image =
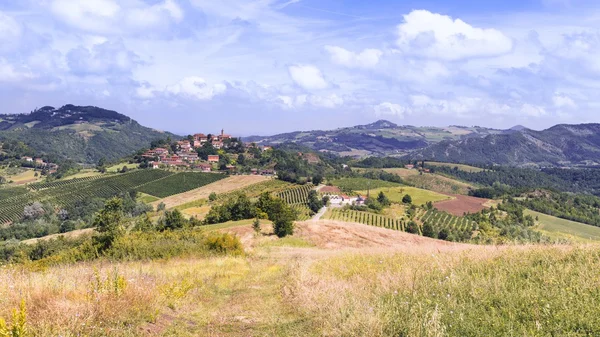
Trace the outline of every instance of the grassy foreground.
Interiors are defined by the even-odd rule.
[[[157,260],[112,262],[105,260],[52,267],[42,270],[34,270],[26,265],[0,267],[0,316],[8,319],[10,325],[11,310],[24,300],[26,305],[28,336],[343,336],[481,336],[482,330],[488,336],[587,336],[600,334],[600,275],[600,246],[518,246],[510,247],[474,246],[469,250],[448,250],[433,254],[408,247],[402,250],[364,248],[350,251],[317,248],[300,235],[280,240],[267,235],[253,238],[253,248],[244,256],[191,256]],[[236,230],[234,223],[206,228],[210,230]]]

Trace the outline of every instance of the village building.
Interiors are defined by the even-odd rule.
[[[202,172],[207,172],[205,173],[211,172],[212,168],[212,166],[210,164],[202,163],[197,166]]]
[[[26,156],[21,158],[23,159],[21,160],[25,160],[27,162],[33,162],[33,158],[31,157]]]
[[[410,170],[414,169],[414,165],[410,164],[406,164],[408,165],[405,165],[405,168]]]
[[[208,155],[208,162],[211,163],[218,163],[219,161],[219,155]]]
[[[148,167],[152,168],[153,169],[158,169],[160,167],[159,163],[154,161],[150,161],[149,163],[148,161]]]

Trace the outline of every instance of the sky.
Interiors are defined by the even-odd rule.
[[[236,135],[271,134],[297,130],[328,129],[386,119],[401,125],[437,126],[458,125],[506,128],[519,124],[538,130],[560,123],[600,122],[600,5],[598,1],[580,0],[445,0],[373,0],[367,1],[317,0],[0,0],[0,113],[24,113],[43,106],[94,105],[124,113],[144,125],[181,134],[225,131]]]

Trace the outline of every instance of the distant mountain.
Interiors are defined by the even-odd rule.
[[[479,138],[489,135],[507,133],[507,130],[498,130],[480,127],[451,126],[442,128],[432,127],[400,126],[386,120],[379,120],[373,123],[325,131],[321,130],[307,131],[299,131],[268,136],[252,136],[243,138],[247,142],[255,142],[262,145],[274,145],[291,142],[306,146],[314,150],[333,152],[341,155],[360,156],[374,155],[378,156],[389,155],[403,155],[413,151],[425,148],[440,141],[465,139],[470,137]]]
[[[562,166],[585,165],[600,165],[600,124],[581,124],[579,125],[558,125],[542,131],[536,131],[525,128],[513,132],[489,135],[485,137],[443,141],[407,155],[407,158],[445,161],[478,164],[492,164],[522,166]]]
[[[0,139],[15,139],[24,142],[38,154],[52,155],[82,163],[96,163],[101,157],[109,161],[115,160],[131,154],[143,147],[149,147],[152,141],[177,136],[170,133],[163,132],[142,126],[134,120],[120,113],[113,111],[91,106],[82,106],[66,105],[57,109],[48,105],[27,114],[8,114],[0,115]]]

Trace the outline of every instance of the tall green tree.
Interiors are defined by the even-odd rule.
[[[96,229],[98,233],[95,237],[95,241],[99,246],[100,251],[110,248],[116,239],[123,235],[124,231],[123,222],[124,218],[123,205],[122,199],[118,198],[113,198],[106,201],[104,208],[97,213],[94,220],[93,225]]]

